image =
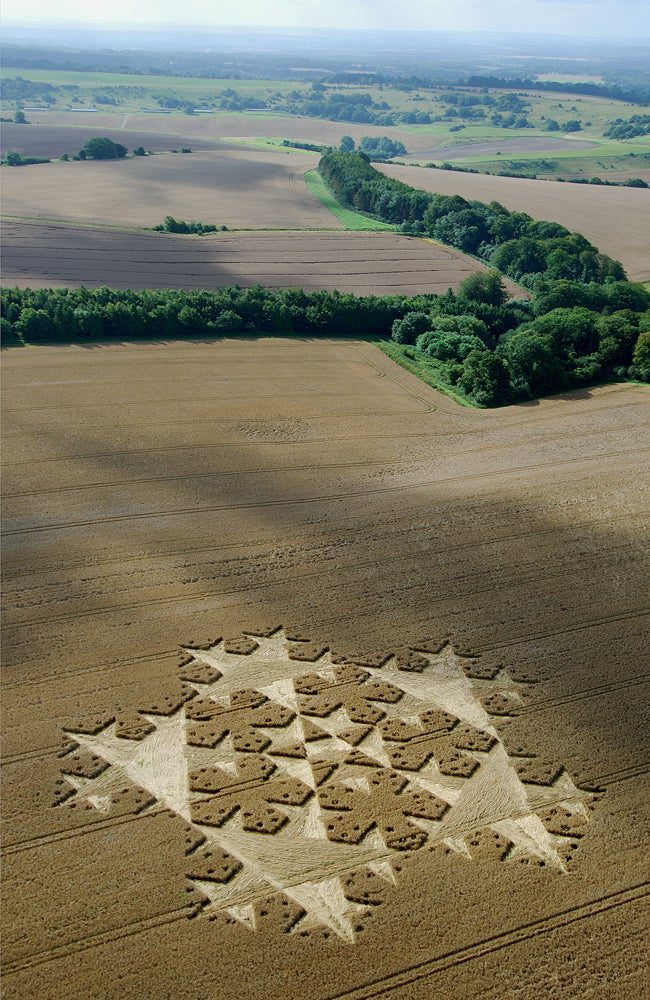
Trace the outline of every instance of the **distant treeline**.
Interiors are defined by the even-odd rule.
[[[328,152],[320,159],[319,170],[332,192],[343,204],[388,223],[400,224],[404,233],[428,235],[456,248],[479,257],[491,266],[531,288],[538,277],[600,283],[608,279],[620,280],[626,277],[622,265],[601,253],[584,236],[574,233],[555,222],[537,221],[525,213],[509,211],[497,202],[468,201],[460,196],[438,195],[415,189],[376,170],[363,153]]]
[[[532,80],[527,78],[507,78],[491,76],[479,76],[473,75],[463,81],[459,81],[459,85],[482,88],[528,90],[590,96],[619,100],[642,105],[650,103],[650,88],[644,85],[620,85],[579,82],[574,83],[566,82]]]
[[[416,90],[423,90],[454,87],[487,90],[507,90],[564,93],[568,95],[594,96],[624,101],[635,104],[646,105],[650,102],[650,88],[645,84],[601,84],[585,82],[561,82],[536,80],[529,78],[471,75],[451,80],[448,75],[436,77],[431,76],[384,73],[360,73],[356,72],[341,72],[328,78],[329,84],[370,85],[379,85],[409,92]]]
[[[602,284],[539,280],[533,301],[509,301],[498,272],[479,272],[464,281],[455,295],[450,289],[445,295],[362,297],[337,292],[230,288],[211,291],[76,289],[8,289],[1,292],[3,343],[16,344],[79,340],[255,335],[353,336],[362,333],[383,338],[390,336],[407,364],[410,357],[428,366],[441,386],[452,387],[480,406],[494,406],[616,378],[650,379],[650,295],[642,286],[623,281]]]

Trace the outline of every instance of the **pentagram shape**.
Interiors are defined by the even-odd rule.
[[[106,813],[128,791],[136,812],[166,807],[189,826],[188,879],[204,900],[203,914],[228,916],[253,931],[258,925],[261,902],[279,896],[289,916],[283,929],[304,934],[319,929],[352,943],[368,914],[397,882],[398,862],[429,845],[478,861],[527,861],[561,873],[588,817],[589,793],[577,788],[563,768],[508,755],[495,724],[520,704],[517,686],[504,670],[490,679],[472,679],[449,644],[437,653],[400,653],[354,663],[337,663],[325,645],[289,641],[280,629],[267,636],[243,636],[202,649],[190,649],[181,669],[182,693],[162,696],[152,709],[84,720],[69,735],[56,802],[83,801]]]

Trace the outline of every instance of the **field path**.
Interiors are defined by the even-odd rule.
[[[30,997],[211,996],[217,976],[223,1000],[279,1000],[291,994],[322,1000],[445,995],[452,1000],[547,996],[550,981],[568,996],[641,995],[648,871],[640,818],[647,812],[647,664],[642,656],[648,623],[646,544],[649,396],[641,386],[615,385],[495,411],[466,410],[420,383],[363,340],[294,337],[9,348],[3,354],[4,611],[3,732],[4,993],[13,1000]],[[154,780],[146,737],[117,739],[102,721],[135,711],[161,733],[166,768],[184,708],[170,709],[189,650],[207,690],[218,638],[280,625],[345,659],[365,658],[377,698],[392,719],[396,683],[411,706],[430,675],[395,669],[385,650],[444,648],[437,662],[457,708],[490,720],[477,777],[437,777],[437,793],[450,795],[453,816],[467,816],[467,788],[487,797],[482,821],[502,831],[487,838],[466,819],[444,842],[439,820],[423,820],[431,845],[395,859],[374,829],[359,845],[325,843],[342,854],[348,897],[337,896],[333,880],[310,884],[294,875],[285,891],[342,932],[328,935],[300,918],[300,908],[239,875],[186,879],[205,854],[173,812],[97,767],[97,758],[70,755],[63,730],[87,719],[84,740],[140,764],[144,789]],[[489,775],[500,773],[514,796],[515,770],[524,766],[520,787],[543,816],[553,867],[525,850],[541,834],[534,817],[497,822],[506,785],[495,796]],[[263,653],[219,653],[224,677],[247,676],[254,688],[286,652],[258,634]],[[271,732],[268,719],[254,731],[284,742],[273,759],[295,782],[306,766],[292,742],[295,725]],[[391,804],[340,766],[350,802]],[[289,836],[258,833],[273,863],[281,866]],[[243,858],[251,845],[233,819],[222,830]],[[324,726],[350,740],[328,705],[309,724]],[[65,766],[79,795],[52,805]],[[318,665],[288,659],[295,685]],[[316,770],[329,745],[320,738],[308,759]],[[214,902],[199,916],[195,885]],[[264,687],[287,701],[286,681]],[[227,755],[226,742],[199,754]],[[360,895],[358,872],[373,872]],[[345,922],[363,912],[362,930]]]

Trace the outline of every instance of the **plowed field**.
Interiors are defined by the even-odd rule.
[[[36,124],[22,125],[8,123],[3,125],[1,135],[1,145],[2,155],[9,149],[16,151],[25,156],[58,157],[66,153],[73,155],[90,139],[99,136],[106,136],[126,146],[129,151],[141,145],[151,152],[167,151],[185,143],[179,135],[145,129],[122,130],[118,127],[102,127],[93,117],[90,125],[79,122],[73,125],[63,125],[53,126]],[[192,149],[214,149],[220,147],[217,140],[195,137]],[[115,116],[115,126],[119,116]]]
[[[464,278],[482,267],[471,258],[423,240],[391,234],[357,232],[303,233],[227,233],[209,237],[176,237],[165,234],[96,229],[52,224],[5,222],[3,229],[3,277],[6,286],[108,285],[119,288],[210,288],[228,285],[338,289],[362,294],[442,292],[457,287]],[[524,294],[512,284],[513,295]]]
[[[318,156],[279,150],[236,149],[225,145],[220,151],[177,155],[173,154],[106,162],[51,163],[40,168],[13,169],[3,172],[2,204],[5,215],[34,218],[59,219],[101,224],[152,227],[169,215],[188,220],[195,219],[235,228],[338,228],[341,224],[309,191],[304,180],[304,172],[317,166]]]
[[[603,252],[622,262],[631,280],[646,281],[650,279],[650,192],[644,189],[616,188],[501,177],[387,164],[377,164],[381,171],[419,189],[489,202],[495,200],[512,210],[525,212],[537,219],[554,221],[584,235]]]
[[[4,367],[4,829],[3,984],[6,998],[222,997],[226,1000],[400,997],[505,998],[642,996],[648,843],[643,833],[647,804],[647,548],[643,538],[648,422],[648,391],[631,385],[608,387],[494,412],[461,410],[358,340],[306,341],[297,338],[6,349]]]

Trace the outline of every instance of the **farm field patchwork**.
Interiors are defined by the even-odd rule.
[[[231,228],[264,229],[336,228],[341,224],[306,187],[304,171],[317,165],[318,155],[287,150],[239,148],[224,144],[219,150],[181,155],[168,154],[119,160],[51,163],[40,167],[6,170],[3,176],[3,213],[8,216],[67,220],[95,224],[153,227],[169,215],[186,220],[195,219]]]
[[[404,372],[364,340],[294,338],[7,348],[4,353],[4,796],[4,990],[7,997],[115,996],[210,996],[218,979],[223,996],[286,998],[287,972],[309,998],[440,995],[484,1000],[486,980],[503,996],[540,997],[556,982],[568,996],[643,991],[644,850],[634,821],[646,804],[645,626],[643,517],[648,430],[647,389],[617,384],[493,412],[461,409]]]
[[[142,141],[146,147],[146,132],[187,138],[195,142],[200,139],[213,141],[222,138],[281,138],[337,146],[344,135],[351,135],[358,143],[363,136],[378,136],[388,134],[393,138],[404,143],[409,150],[430,147],[436,140],[427,132],[421,133],[399,128],[333,121],[316,118],[265,113],[221,113],[206,115],[187,115],[155,113],[116,113],[99,112],[86,117],[92,118],[92,126],[144,133]],[[32,122],[54,126],[69,125],[73,113],[53,110],[46,112],[34,112],[29,114]],[[440,135],[440,142],[446,136]]]
[[[379,170],[416,188],[446,195],[457,195],[486,202],[496,200],[511,210],[525,212],[537,219],[555,221],[585,236],[603,252],[621,261],[631,280],[648,281],[650,276],[650,192],[644,190],[555,183],[550,181],[499,177],[380,163]]]
[[[416,294],[457,288],[463,278],[485,267],[468,256],[430,241],[390,233],[358,232],[291,232],[227,233],[206,237],[177,237],[160,233],[153,234],[68,225],[8,221],[4,223],[3,269],[6,286],[108,285],[118,288],[212,288],[237,284],[247,287],[255,285],[350,291],[359,294]],[[510,282],[513,295],[525,294]]]

